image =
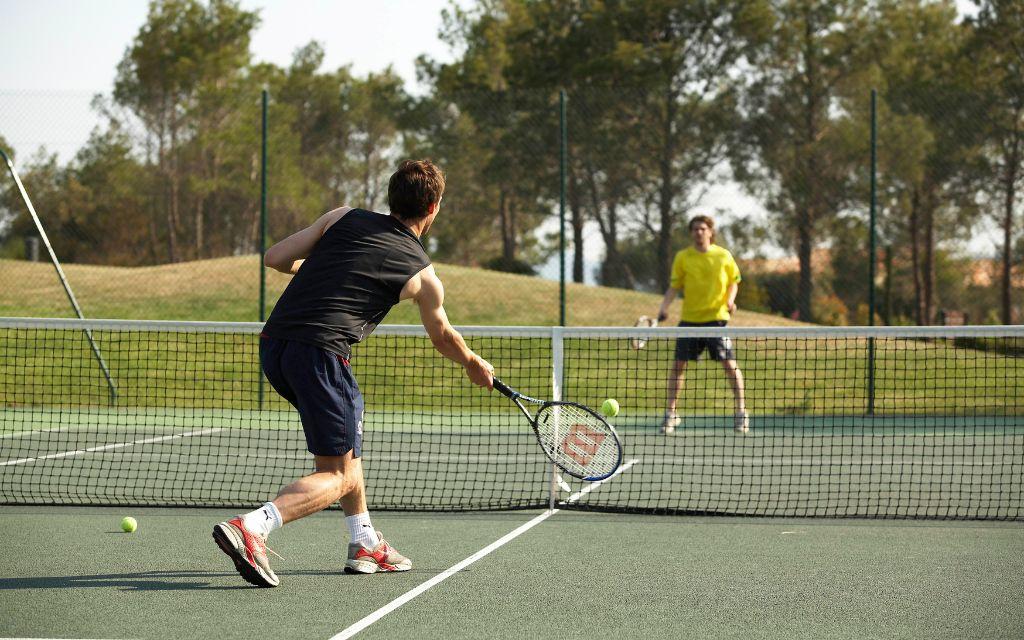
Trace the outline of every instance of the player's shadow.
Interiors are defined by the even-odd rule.
[[[234,572],[178,571],[148,571],[136,573],[106,574],[66,576],[49,576],[6,578],[0,578],[0,590],[39,589],[114,588],[124,591],[225,590],[249,589],[256,588],[246,583]],[[283,576],[306,575],[317,576],[344,575],[339,572],[300,570],[298,571],[278,572]],[[239,584],[219,584],[223,578],[237,579]]]

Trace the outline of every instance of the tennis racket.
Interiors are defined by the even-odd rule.
[[[587,481],[597,481],[610,477],[620,466],[623,455],[622,444],[614,428],[600,415],[592,409],[579,403],[556,401],[547,401],[525,396],[494,377],[493,387],[513,401],[527,418],[544,452],[551,461],[568,475]],[[530,414],[522,402],[539,405],[535,415]]]
[[[643,328],[650,328],[657,327],[658,323],[657,319],[649,317],[645,315],[641,315],[634,325],[634,327]],[[645,338],[636,337],[630,340],[630,346],[635,350],[641,349],[647,344],[647,339]]]

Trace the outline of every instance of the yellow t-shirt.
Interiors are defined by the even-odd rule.
[[[683,293],[681,320],[689,322],[710,322],[720,320],[728,321],[730,317],[727,307],[727,294],[730,284],[740,282],[741,278],[739,268],[729,251],[712,243],[707,252],[702,253],[691,247],[678,252],[673,261],[670,286]]]

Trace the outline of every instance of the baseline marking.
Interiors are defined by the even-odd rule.
[[[43,460],[76,456],[99,451],[128,447],[140,444],[149,444],[169,440],[188,437],[205,435],[222,431],[222,427],[166,436],[162,436],[127,442],[110,444],[79,450],[74,450],[42,456],[26,458],[0,462],[0,467],[9,466]]]
[[[402,595],[334,636],[329,640],[345,640],[352,637],[381,618],[458,572],[486,556],[560,511],[559,508],[545,512],[507,534],[498,540],[434,577]],[[604,483],[609,481],[639,462],[639,459],[631,459],[623,464],[614,474],[603,480],[591,484],[571,496],[563,504],[574,502]]]

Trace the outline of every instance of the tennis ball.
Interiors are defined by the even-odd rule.
[[[137,530],[138,524],[135,518],[131,517],[124,517],[121,522],[121,527],[124,532],[131,533]]]
[[[618,414],[620,409],[619,404],[615,399],[606,399],[601,406],[602,413],[608,417],[613,417]]]

